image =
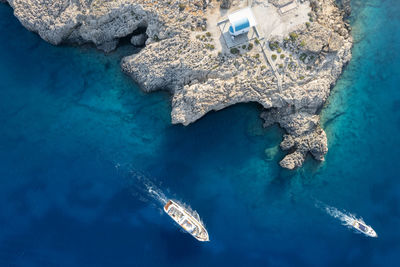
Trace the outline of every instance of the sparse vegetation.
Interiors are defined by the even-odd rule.
[[[267,68],[265,67],[267,66],[263,65],[261,66],[261,70],[263,70]]]
[[[308,56],[304,53],[302,53],[299,58],[303,63],[307,57]]]
[[[311,24],[309,23],[311,22],[306,22],[306,27],[309,28]]]
[[[306,45],[306,43],[303,39],[300,44],[301,47],[305,47]]]
[[[278,67],[282,69],[283,69],[284,65],[283,64],[279,64]]]
[[[231,48],[230,51],[232,54],[239,54],[240,51],[236,48]]]
[[[289,36],[291,40],[292,42],[293,40],[293,42],[297,40],[298,36],[298,34],[294,32],[293,32],[289,34]]]
[[[205,43],[205,47],[210,50],[214,50],[215,48],[216,47],[212,44],[207,43],[206,45]]]
[[[260,42],[256,37],[255,42],[255,44],[259,45],[260,43]]]
[[[269,47],[271,50],[275,50],[279,48],[279,43],[276,41],[272,42],[269,42]]]
[[[299,79],[302,80],[306,77],[303,76],[300,76]]]
[[[210,32],[206,32],[206,36],[209,37],[211,37],[211,33]]]
[[[182,11],[186,8],[186,5],[182,3],[181,3],[177,6],[179,6],[179,10]]]
[[[288,64],[288,66],[289,70],[294,71],[296,70],[297,66],[297,65],[294,61],[290,61]]]

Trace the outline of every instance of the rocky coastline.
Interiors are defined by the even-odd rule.
[[[44,40],[55,45],[62,44],[79,44],[91,43],[106,53],[116,48],[120,39],[129,37],[133,45],[143,48],[139,52],[122,59],[121,68],[137,82],[144,91],[168,90],[172,96],[172,108],[171,115],[172,123],[180,123],[186,125],[196,121],[210,111],[217,110],[242,102],[255,102],[261,104],[264,110],[261,114],[265,128],[277,122],[286,132],[280,147],[289,152],[280,162],[281,167],[293,169],[302,165],[308,153],[321,162],[328,150],[326,134],[320,125],[319,113],[341,73],[343,68],[351,59],[352,38],[349,24],[345,21],[350,11],[349,1],[343,0],[339,4],[334,0],[301,0],[310,6],[309,21],[297,26],[286,36],[269,36],[265,43],[271,53],[275,68],[264,60],[260,48],[260,41],[256,40],[245,46],[239,47],[234,50],[221,47],[221,39],[211,28],[210,17],[212,12],[219,11],[221,2],[205,0],[159,1],[153,0],[72,0],[49,0],[45,1],[33,0],[6,0],[14,10],[14,14],[28,30],[38,33]],[[241,1],[221,1],[225,8],[233,8],[239,5]],[[268,1],[277,8],[280,4],[278,0]],[[281,87],[277,81],[277,77],[281,77]],[[257,5],[259,1],[253,1],[252,5]]]

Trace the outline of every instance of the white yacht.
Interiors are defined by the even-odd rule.
[[[200,241],[209,241],[209,236],[207,231],[196,214],[193,214],[181,205],[171,200],[170,199],[164,207],[164,211],[177,223],[187,232],[195,238]]]
[[[366,235],[370,237],[377,237],[377,235],[373,228],[367,225],[363,222],[359,220],[354,219],[351,225],[354,228],[358,231],[365,234]]]

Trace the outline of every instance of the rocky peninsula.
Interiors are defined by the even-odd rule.
[[[308,152],[318,160],[323,160],[328,150],[326,134],[321,127],[319,114],[342,70],[351,58],[352,39],[346,18],[350,11],[349,1],[345,0],[338,3],[334,0],[295,0],[296,8],[285,13],[283,8],[294,1],[288,0],[225,1],[205,0],[158,1],[152,0],[7,0],[20,22],[29,30],[37,33],[45,40],[53,44],[80,44],[91,43],[106,53],[117,48],[120,38],[130,38],[132,45],[143,47],[138,53],[123,58],[121,68],[134,79],[144,91],[168,90],[172,95],[171,122],[187,125],[197,120],[210,111],[217,110],[242,102],[256,102],[263,106],[262,118],[266,127],[277,122],[286,131],[280,148],[289,152],[280,162],[281,167],[293,169],[302,165]],[[250,5],[257,16],[261,35],[240,46],[228,48],[217,25],[218,21],[235,10]],[[263,17],[264,12],[275,12],[278,19],[273,21]]]

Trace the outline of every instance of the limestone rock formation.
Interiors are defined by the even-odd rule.
[[[130,41],[132,44],[133,45],[137,47],[142,47],[144,46],[147,39],[147,35],[144,33],[140,33],[142,34],[134,35],[132,36]]]
[[[228,9],[230,8],[232,4],[232,0],[221,0],[220,8],[221,7],[223,9]]]
[[[327,150],[327,136],[320,126],[318,114],[329,95],[331,88],[339,77],[345,64],[350,60],[352,41],[349,25],[344,21],[345,12],[336,5],[334,0],[309,0],[312,10],[310,17],[311,23],[298,27],[286,38],[282,40],[278,38],[274,47],[279,47],[281,55],[276,73],[265,60],[258,44],[254,42],[247,46],[239,47],[234,50],[217,51],[219,36],[207,31],[207,11],[219,8],[219,2],[199,0],[161,1],[151,0],[95,0],[91,1],[77,0],[8,0],[16,16],[26,28],[37,33],[45,40],[53,44],[68,43],[92,43],[106,52],[115,49],[120,38],[130,36],[139,28],[145,28],[145,33],[148,37],[143,48],[139,53],[123,58],[121,68],[136,81],[144,91],[167,90],[172,93],[172,122],[187,125],[197,120],[212,110],[219,110],[234,104],[244,102],[258,102],[266,109],[261,116],[265,121],[264,127],[276,122],[287,132],[281,144],[282,149],[289,150],[289,154],[280,162],[281,166],[290,169],[301,166],[308,152],[318,160],[323,160]],[[138,45],[143,43],[144,37],[132,36],[132,43]],[[278,86],[277,77],[281,77],[282,86]]]

